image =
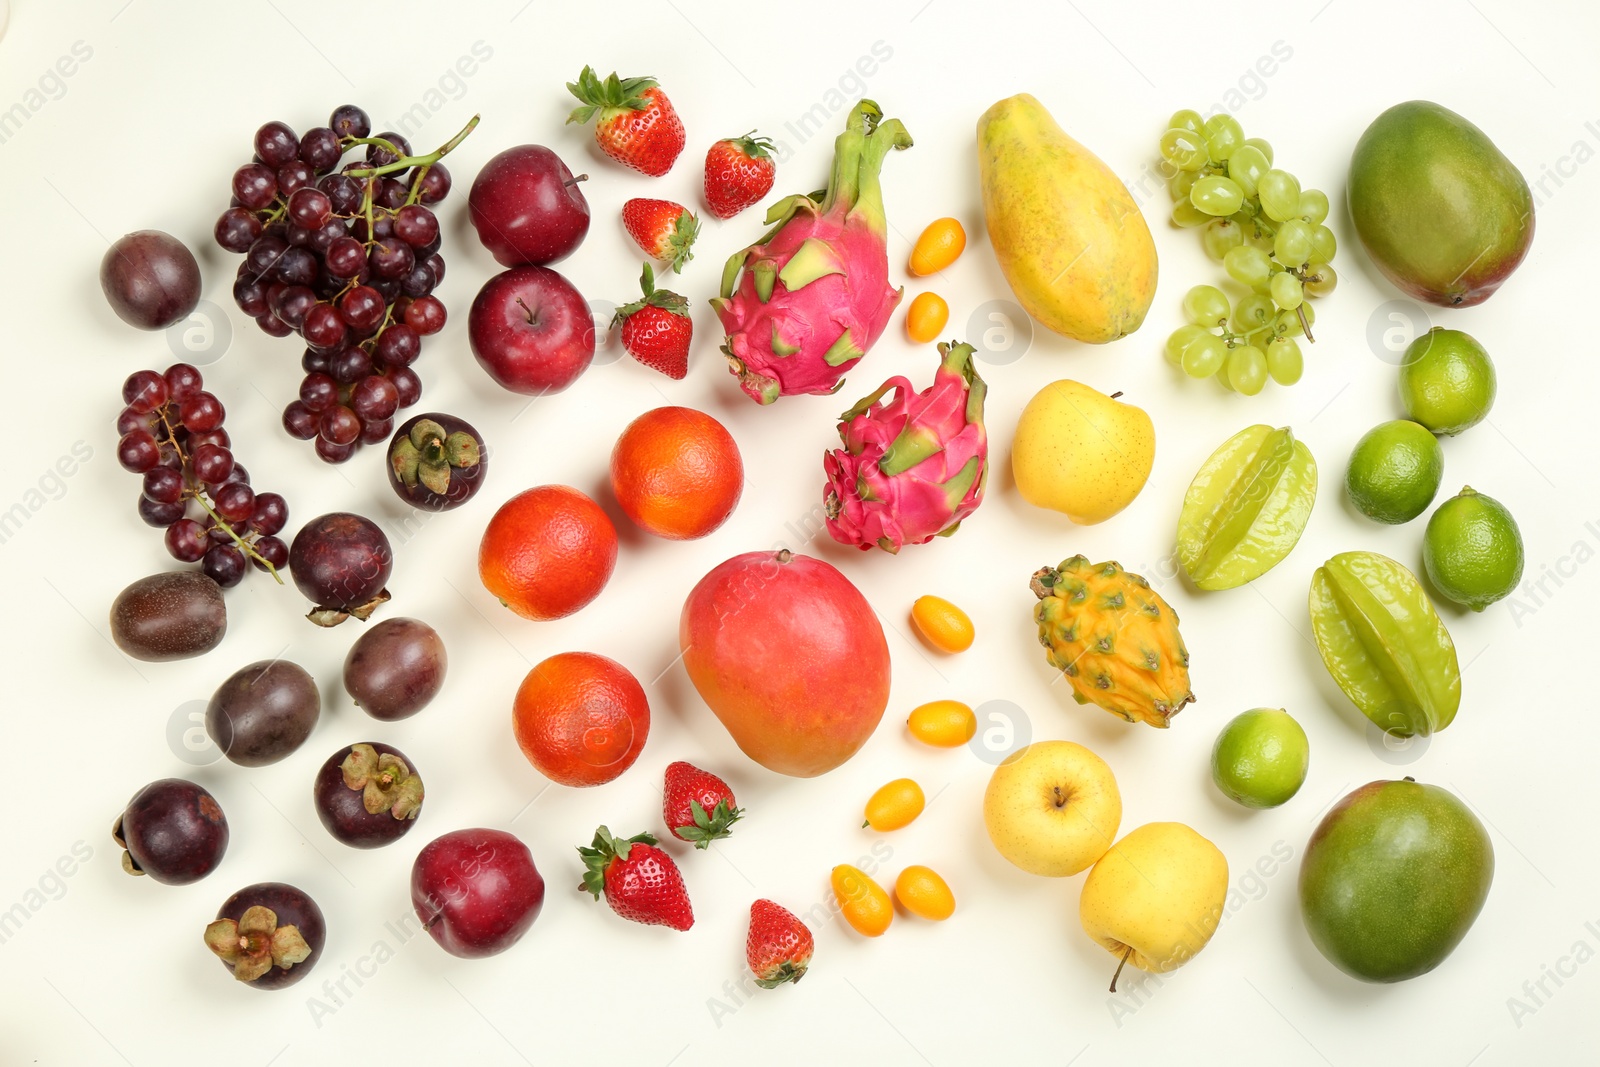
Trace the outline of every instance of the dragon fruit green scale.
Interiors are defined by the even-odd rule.
[[[720,297],[711,301],[727,334],[723,349],[743,391],[764,405],[786,394],[830,394],[841,388],[843,376],[880,337],[904,291],[889,285],[885,217],[878,173],[889,151],[911,147],[912,140],[899,119],[883,120],[877,103],[864,99],[851,111],[845,130],[836,141],[832,173],[825,193],[792,195],[775,204],[765,219],[772,228],[756,243],[730,257],[724,270]]]
[[[973,367],[974,347],[965,343],[939,344],[941,363],[930,389],[917,394],[907,378],[896,376],[841,416],[839,431],[844,447],[824,454],[824,466],[828,481],[824,504],[827,527],[837,542],[866,549],[875,546],[895,554],[903,544],[920,544],[952,533],[982,502],[987,476],[987,440],[983,414],[986,386]]]

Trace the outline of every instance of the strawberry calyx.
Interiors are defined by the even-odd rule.
[[[712,841],[729,837],[731,826],[743,816],[743,809],[731,807],[726,799],[718,800],[709,814],[699,800],[690,798],[690,812],[694,821],[691,825],[672,827],[673,834],[681,840],[695,844],[696,849],[707,849]]]
[[[617,839],[604,824],[597,829],[590,847],[578,846],[577,850],[585,865],[585,872],[579,888],[589,892],[598,900],[605,890],[605,872],[613,860],[626,861],[634,844],[657,845],[657,839],[647,831],[624,839]]]
[[[758,134],[754,129],[741,137],[725,139],[725,143],[731,144],[749,158],[754,160],[770,158],[771,153],[775,150],[775,144],[771,139]]]
[[[628,318],[647,307],[655,307],[673,314],[688,317],[688,300],[679,294],[666,290],[656,289],[654,283],[654,273],[650,264],[644,263],[641,279],[642,299],[623,306],[618,309],[611,323],[613,327],[624,323]]]
[[[798,983],[808,969],[808,960],[799,962],[793,961],[785,961],[766,970],[761,977],[756,977],[756,984],[763,989],[774,989],[786,983]]]
[[[692,247],[699,233],[699,220],[686,209],[674,221],[671,231],[666,236],[667,250],[669,254],[663,257],[670,261],[671,270],[680,275],[684,265],[693,258]]]
[[[570,112],[567,120],[568,124],[586,124],[597,112],[642,111],[652,106],[652,100],[645,93],[659,84],[655,78],[647,76],[622,79],[614,72],[604,79],[600,78],[591,66],[586,65],[576,81],[567,83],[567,90],[582,103]]]

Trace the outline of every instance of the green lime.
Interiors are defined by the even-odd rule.
[[[1351,501],[1360,512],[1377,521],[1390,524],[1405,523],[1421,514],[1434,499],[1442,479],[1443,463],[1442,449],[1433,434],[1418,422],[1396,420],[1379,425],[1362,437],[1351,454],[1346,475],[1346,488]]]
[[[1305,780],[1309,762],[1309,748],[1306,733],[1294,718],[1282,709],[1259,708],[1242,713],[1230,721],[1219,734],[1212,751],[1211,764],[1213,781],[1224,794],[1241,805],[1253,808],[1267,808],[1279,806],[1294,796]]]
[[[1408,416],[1436,434],[1455,435],[1486,418],[1496,396],[1496,372],[1487,351],[1472,337],[1459,331],[1435,327],[1414,340],[1405,351],[1399,373],[1399,386],[1402,403]]]
[[[1507,509],[1497,501],[1465,486],[1460,494],[1444,502],[1430,518],[1424,536],[1423,559],[1426,574],[1437,591],[1451,601],[1479,612],[1516,589],[1524,569],[1524,548],[1518,525]]]

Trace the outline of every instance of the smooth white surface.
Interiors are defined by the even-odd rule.
[[[20,501],[31,517],[0,546],[7,674],[3,863],[0,1016],[4,1064],[575,1063],[1077,1063],[1215,1062],[1472,1064],[1573,1063],[1593,1057],[1600,978],[1600,864],[1593,846],[1595,724],[1592,693],[1600,520],[1593,442],[1593,261],[1600,124],[1594,8],[1568,2],[1077,3],[704,5],[675,0],[619,25],[590,4],[362,4],[363,19],[305,0],[246,4],[21,3],[0,52],[0,113],[22,100],[30,116],[0,144],[8,459],[0,476],[0,512]],[[725,256],[760,232],[757,212],[706,228],[682,290],[696,302],[697,343],[689,379],[674,384],[611,350],[569,392],[531,404],[497,390],[468,354],[464,312],[493,265],[466,225],[465,190],[481,162],[511,143],[545,142],[591,176],[592,234],[563,270],[590,298],[631,299],[639,259],[615,218],[629,195],[697,200],[702,152],[714,138],[757,128],[789,143],[775,193],[815,188],[874,43],[878,66],[863,85],[917,140],[884,169],[895,276],[922,224],[949,213],[968,224],[970,250],[935,286],[951,303],[955,336],[982,303],[1009,297],[981,230],[972,153],[973,121],[995,98],[1026,89],[1134,185],[1170,112],[1243,90],[1242,124],[1276,145],[1279,163],[1333,198],[1342,285],[1320,310],[1303,383],[1247,399],[1179,378],[1159,355],[1187,286],[1220,277],[1192,235],[1165,226],[1166,192],[1147,185],[1163,283],[1143,330],[1101,350],[1038,333],[1024,359],[985,366],[995,467],[987,503],[956,537],[890,557],[846,551],[796,532],[817,505],[834,415],[894,372],[927,383],[934,354],[904,343],[899,320],[836,396],[751,405],[723,369],[709,296]],[[1417,567],[1423,523],[1383,528],[1355,517],[1340,498],[1344,457],[1365,429],[1399,414],[1394,369],[1368,347],[1398,295],[1365,264],[1343,210],[1344,169],[1355,137],[1382,108],[1414,96],[1436,100],[1477,121],[1540,188],[1538,237],[1522,270],[1485,307],[1433,315],[1480,338],[1501,370],[1491,421],[1446,444],[1446,493],[1467,483],[1504,501],[1522,524],[1533,591],[1476,616],[1446,611],[1465,669],[1463,709],[1449,732],[1387,759],[1329,680],[1305,634],[1309,573],[1336,550],[1375,548]],[[485,121],[449,163],[458,185],[445,210],[450,326],[424,346],[424,406],[469,417],[497,450],[487,490],[468,507],[407,530],[374,448],[330,469],[277,427],[300,376],[296,345],[256,333],[228,298],[236,263],[209,236],[256,125],[276,117],[307,129],[349,99],[386,125],[419,103],[418,147],[440,144],[476,111]],[[406,724],[373,724],[342,695],[338,667],[359,626],[315,631],[298,594],[255,574],[229,595],[230,635],[206,658],[164,666],[128,662],[106,639],[108,602],[128,581],[171,564],[133,510],[139,483],[114,462],[112,424],[124,375],[173,361],[165,337],[129,331],[102,301],[94,278],[107,238],[146,226],[177,233],[202,257],[207,299],[228,310],[232,347],[204,370],[257,487],[285,492],[297,524],[328,509],[356,509],[385,523],[399,553],[387,615],[417,615],[442,630],[452,674],[437,704]],[[1186,820],[1223,847],[1239,894],[1211,947],[1180,973],[1106,994],[1113,960],[1078,930],[1077,886],[1012,870],[984,839],[979,802],[990,767],[970,752],[918,748],[900,725],[911,706],[938,697],[1013,703],[1033,736],[1078,739],[1110,761],[1124,791],[1125,830],[1152,819]],[[743,759],[674,665],[678,608],[697,577],[730,554],[784,544],[837,562],[883,614],[896,666],[885,724],[856,760],[818,781],[781,780]],[[1435,973],[1395,988],[1355,984],[1323,962],[1302,932],[1294,892],[1301,847],[1324,807],[1358,783],[1406,773],[1451,787],[1491,826],[1499,867],[1486,909],[1460,949]],[[728,526],[700,543],[660,543],[625,527],[616,577],[594,605],[562,624],[531,624],[503,612],[476,582],[476,540],[498,501],[535,483],[564,482],[601,494],[610,442],[634,414],[669,401],[709,409],[734,431],[750,473],[744,501]],[[1200,701],[1161,734],[1073,704],[1036,647],[1028,574],[1078,551],[1150,575],[1181,613]],[[1320,501],[1299,549],[1251,588],[1198,596],[1170,575],[1171,535],[1184,486],[1210,449],[1249,422],[1291,423],[1321,463]],[[1005,463],[1016,415],[1036,389],[1062,376],[1125,393],[1154,416],[1160,446],[1150,486],[1124,514],[1086,530],[1018,500]],[[532,662],[570,648],[617,657],[649,685],[654,731],[636,768],[601,790],[548,789],[509,741],[509,695]],[[679,757],[725,772],[751,815],[714,855],[679,850],[699,921],[687,935],[626,924],[578,893],[575,853],[597,825],[659,831],[660,771]],[[401,942],[411,858],[432,835],[475,823],[511,829],[527,840],[550,886],[543,916],[523,944],[491,961],[454,961],[423,937]],[[884,877],[922,861],[948,877],[960,906],[940,927],[901,917],[880,941],[824,924],[812,973],[800,987],[735,999],[749,901],[765,894],[801,912],[829,900],[829,868],[875,854]],[[276,654],[301,662],[324,684],[325,716],[306,748],[270,769],[189,765],[167,730],[239,665]],[[234,987],[201,945],[200,930],[225,895],[261,878],[296,882],[320,900],[331,928],[324,959],[305,983],[269,996]],[[164,775],[190,775],[217,793],[234,838],[219,872],[185,889],[126,878],[107,830],[133,790]],[[368,854],[345,849],[322,832],[309,802],[313,770],[337,747],[366,738],[398,743],[428,779],[426,813],[405,843]],[[585,130],[563,127],[566,82],[584,65],[660,76],[689,126],[690,146],[668,178],[647,180],[599,158]],[[1214,734],[1238,710],[1287,706],[1311,735],[1311,778],[1284,809],[1248,814],[1214,793],[1205,769]],[[964,656],[927,655],[906,631],[911,600],[942,593],[971,611],[981,636]],[[859,829],[860,805],[878,784],[905,773],[920,779],[933,803],[912,827],[880,839]],[[80,440],[93,454],[59,483],[45,473]],[[803,144],[788,126],[817,106],[834,114]],[[46,73],[78,43],[92,54],[58,84]],[[1293,52],[1264,80],[1249,72],[1276,44]],[[360,973],[337,1005],[321,986]],[[481,42],[474,74],[449,74]]]

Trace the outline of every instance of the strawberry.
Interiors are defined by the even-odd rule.
[[[694,843],[697,849],[706,849],[713,840],[729,837],[730,826],[742,816],[730,787],[718,776],[679,760],[669,765],[665,773],[663,818],[671,834],[680,840]]]
[[[615,839],[603,824],[597,830],[591,846],[577,848],[587,869],[579,889],[590,891],[598,900],[602,893],[612,910],[622,918],[648,925],[664,925],[680,931],[690,930],[694,921],[692,908],[681,875],[671,857],[656,847],[656,837],[646,832],[623,840]]]
[[[743,137],[718,140],[708,151],[705,162],[704,191],[706,201],[713,215],[720,219],[728,219],[764,198],[772,189],[775,176],[775,163],[768,151],[774,147],[769,139],[757,136],[752,132]]]
[[[586,66],[575,83],[567,83],[567,89],[582,103],[569,114],[568,123],[584,124],[597,115],[595,139],[601,150],[620,163],[650,176],[660,176],[667,173],[684,147],[686,138],[683,125],[670,101],[652,77],[622,79],[614,72],[602,82],[591,66]]]
[[[693,258],[691,247],[698,234],[699,220],[680,204],[666,200],[633,197],[625,203],[622,210],[622,221],[627,231],[645,253],[659,260],[669,262],[674,272],[681,273],[684,264]]]
[[[798,982],[806,972],[813,955],[814,939],[808,927],[793,913],[769,900],[759,899],[752,904],[746,950],[748,964],[760,987],[770,989],[788,982]]]
[[[678,381],[685,377],[690,343],[692,338],[692,322],[688,313],[688,301],[679,294],[654,288],[653,269],[645,263],[641,280],[643,298],[618,309],[610,325],[621,325],[621,339],[624,349],[642,364]]]

